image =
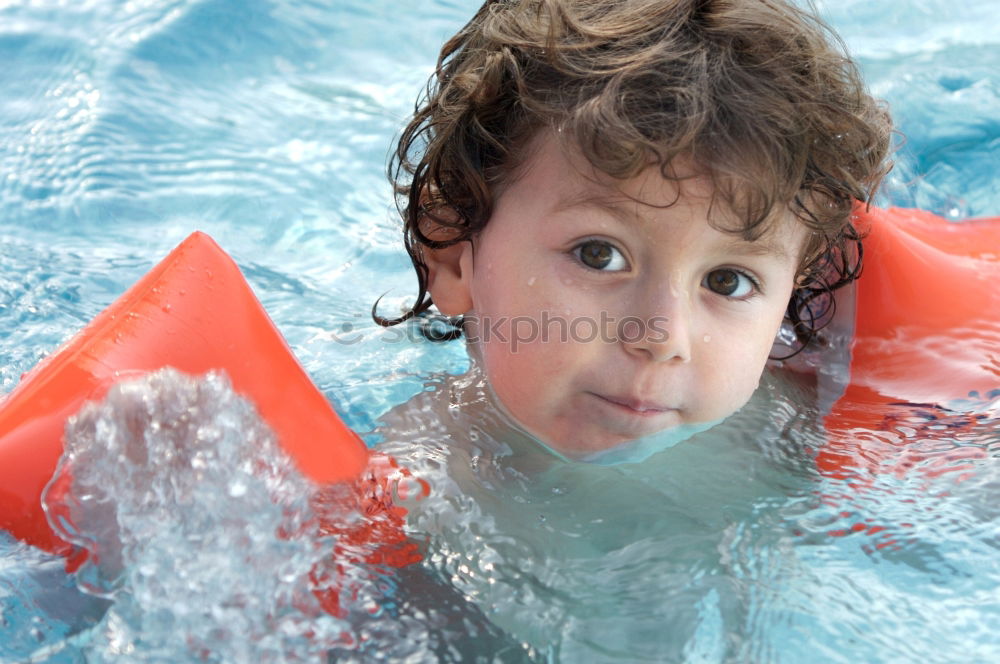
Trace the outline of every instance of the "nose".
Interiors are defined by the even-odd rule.
[[[670,361],[680,363],[685,363],[691,360],[692,311],[685,297],[671,294],[661,295],[656,299],[656,305],[646,309],[650,314],[644,319],[634,316],[623,319],[618,331],[619,338],[628,353],[658,362]]]

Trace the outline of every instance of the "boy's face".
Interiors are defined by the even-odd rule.
[[[654,167],[625,182],[597,173],[580,154],[565,148],[551,133],[538,137],[519,177],[500,193],[488,226],[475,241],[429,254],[430,286],[433,299],[446,315],[467,314],[466,332],[503,407],[528,431],[567,456],[581,456],[680,425],[705,423],[724,418],[743,406],[756,388],[787,306],[806,235],[805,229],[790,214],[755,243],[711,227],[709,216],[723,227],[736,227],[736,221],[721,203],[710,210],[711,185],[703,177],[671,184]]]

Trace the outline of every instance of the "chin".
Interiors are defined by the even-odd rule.
[[[637,438],[642,435],[626,436],[606,432],[602,433],[591,433],[574,436],[567,436],[556,439],[543,436],[534,436],[541,442],[554,451],[570,459],[578,459],[609,450],[625,444]]]

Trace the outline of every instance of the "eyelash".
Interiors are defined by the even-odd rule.
[[[611,273],[622,272],[626,272],[631,270],[631,266],[623,251],[613,243],[600,238],[585,238],[572,247],[569,253],[576,261],[579,264],[586,269],[597,272],[607,272]],[[625,268],[609,270],[604,268],[599,268],[589,265],[584,261],[582,253],[584,247],[591,243],[603,245],[614,251],[623,263]],[[615,260],[612,256],[611,263]]]
[[[739,296],[735,296],[727,295],[713,291],[713,293],[729,300],[738,301],[746,301],[762,293],[762,287],[760,281],[752,274],[739,268],[722,266],[715,268],[708,273],[705,278],[706,282],[711,273],[720,270],[724,270],[731,271],[748,280],[752,286],[751,292],[745,295]]]

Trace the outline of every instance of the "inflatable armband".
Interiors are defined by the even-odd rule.
[[[874,448],[866,449],[866,437],[891,426],[895,408],[936,411],[925,416],[935,420],[944,415],[943,426],[959,427],[985,416],[974,408],[1000,395],[1000,218],[951,222],[925,211],[893,208],[884,210],[857,208],[854,223],[865,236],[863,272],[856,286],[856,318],[848,388],[825,420],[829,441],[816,459],[820,470],[829,476],[848,477],[850,468],[879,466],[881,462]]]
[[[369,459],[366,447],[344,424],[306,374],[252,292],[235,263],[205,233],[194,233],[67,343],[23,377],[19,385],[0,405],[0,527],[23,541],[55,553],[68,554],[70,546],[57,538],[49,527],[39,497],[54,472],[61,454],[64,423],[88,400],[101,400],[114,382],[166,366],[194,375],[215,369],[226,371],[236,391],[251,399],[303,473],[318,483],[355,481]]]

